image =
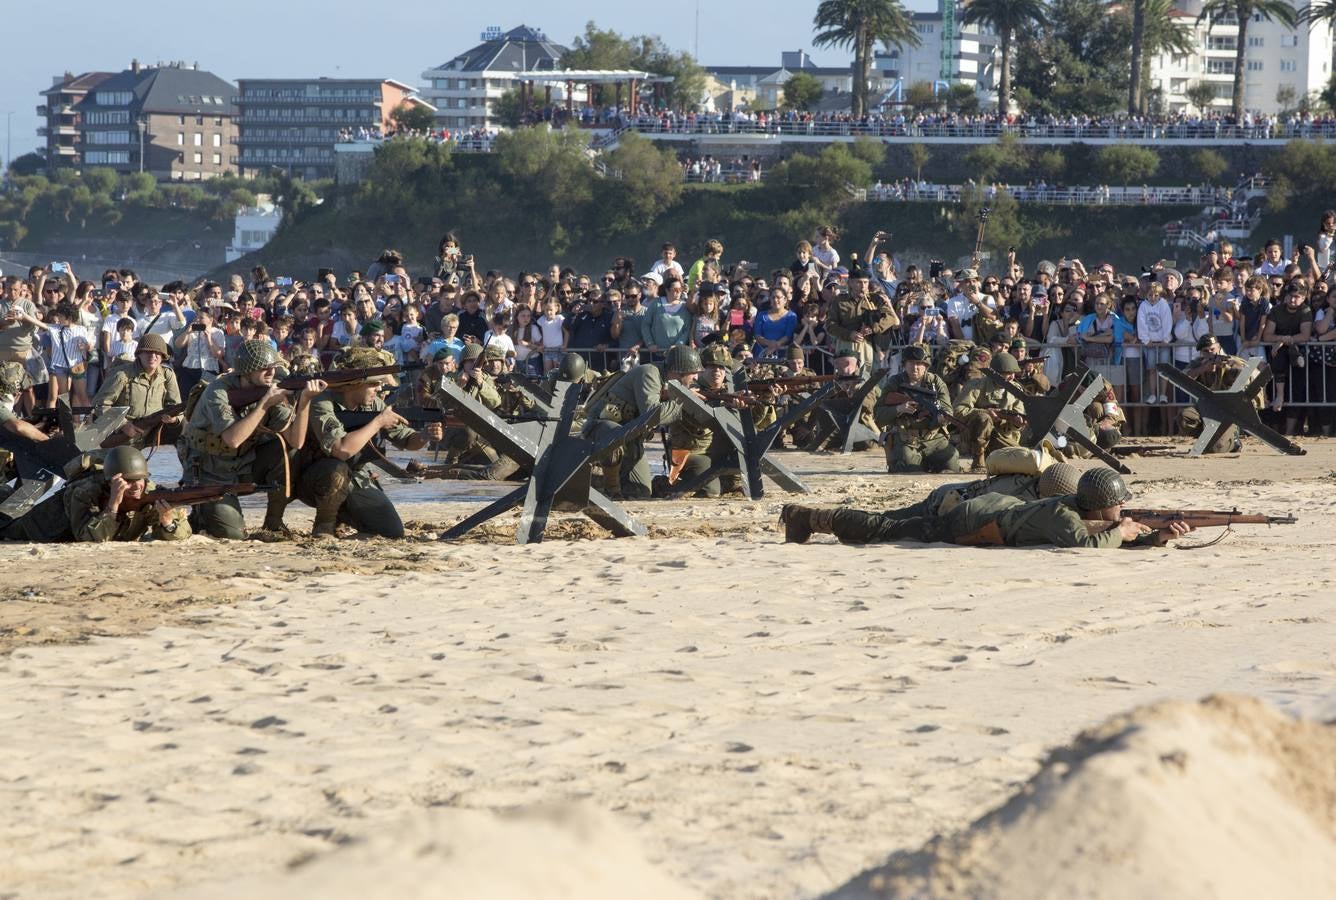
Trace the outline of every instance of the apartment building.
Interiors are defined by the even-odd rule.
[[[1327,23],[1310,26],[1300,23],[1295,29],[1256,16],[1248,23],[1244,61],[1244,108],[1255,114],[1270,115],[1294,108],[1306,95],[1323,89],[1331,78],[1333,55],[1333,28]],[[1208,84],[1215,92],[1206,112],[1226,112],[1231,108],[1238,41],[1238,21],[1234,16],[1197,22],[1202,6],[1201,0],[1176,0],[1175,15],[1195,35],[1196,51],[1189,54],[1161,54],[1151,60],[1149,86],[1166,112],[1202,112],[1188,100],[1185,92],[1196,83]],[[1300,0],[1295,7],[1300,10],[1307,4]]]
[[[336,169],[334,148],[342,132],[386,130],[392,128],[391,115],[403,102],[417,102],[412,86],[390,79],[334,79],[324,77],[303,79],[239,79],[235,101],[238,112],[236,144],[238,152],[238,164],[244,175],[280,168],[304,180],[334,178]]]
[[[561,58],[568,49],[549,40],[541,30],[521,25],[505,32],[494,26],[481,34],[481,44],[422,74],[425,83],[420,93],[422,97],[436,108],[436,121],[441,127],[453,130],[495,127],[496,123],[491,106],[508,90],[519,85],[521,72],[557,72]],[[553,101],[564,99],[564,85],[553,85]]]
[[[41,92],[42,102],[36,109],[37,115],[46,121],[38,130],[38,136],[44,139],[42,150],[49,173],[60,167],[78,167],[81,163],[81,115],[76,108],[91,90],[114,74],[109,72],[90,72],[77,75],[67,72],[62,75],[53,77],[51,87]]]
[[[918,47],[905,46],[877,52],[874,61],[875,79],[880,79],[886,99],[898,102],[904,90],[916,82],[939,85],[972,84],[984,107],[996,105],[997,78],[1000,74],[1000,51],[997,37],[976,25],[962,26],[960,20],[966,5],[952,0],[939,0],[937,11],[912,13],[913,24],[921,42]]]
[[[852,89],[852,66],[823,67],[817,65],[805,51],[781,51],[779,66],[709,66],[703,67],[712,82],[708,87],[717,109],[730,111],[746,102],[748,110],[768,110],[780,107],[783,101],[783,85],[798,72],[815,77],[827,94],[843,96],[847,108],[849,95]]]
[[[129,69],[97,81],[73,107],[78,133],[75,155],[79,167],[107,167],[120,173],[147,172],[161,181],[198,181],[237,171],[232,149],[234,108],[230,100],[235,89],[230,83],[209,72],[181,62],[144,66],[133,60]],[[57,155],[70,153],[57,149]]]

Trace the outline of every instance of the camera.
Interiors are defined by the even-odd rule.
[[[118,281],[105,281],[103,284],[104,291],[108,292],[112,292],[120,290],[122,284]]]
[[[201,322],[192,323],[190,327],[192,332],[204,332],[206,328],[205,324]]]
[[[388,274],[384,276],[384,280],[386,284],[396,284],[399,280],[399,276],[396,274]]]
[[[932,259],[929,263],[929,277],[935,279],[940,276],[944,268],[944,264],[942,260],[938,259]]]

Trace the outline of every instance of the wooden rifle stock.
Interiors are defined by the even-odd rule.
[[[749,389],[766,388],[779,388],[784,390],[807,387],[814,385],[828,383],[833,381],[842,382],[861,381],[860,376],[854,375],[802,375],[765,379],[749,380],[747,384]]]
[[[128,421],[146,434],[164,423],[163,419],[182,415],[185,410],[185,403],[165,407],[161,410],[146,416]],[[107,437],[100,445],[102,449],[109,449],[130,443],[131,437],[122,430],[117,430]],[[175,429],[177,433],[168,440],[159,441],[163,444],[175,443],[175,437],[179,437],[179,429]]]
[[[258,485],[254,483],[233,483],[235,484],[199,485],[170,489],[159,489],[148,492],[137,498],[126,496],[122,498],[120,505],[121,511],[132,512],[161,500],[173,507],[191,506],[214,501],[228,495],[236,495],[240,496],[273,489],[275,485]]]
[[[1199,510],[1145,509],[1123,508],[1122,515],[1154,529],[1164,528],[1176,521],[1186,522],[1195,528],[1226,527],[1236,524],[1297,524],[1297,518],[1291,515],[1275,516],[1243,513],[1237,509],[1229,510]]]
[[[391,365],[356,369],[336,370],[310,375],[290,375],[278,381],[277,386],[284,391],[301,391],[313,380],[323,380],[331,387],[355,383],[368,378],[384,375],[392,375],[411,369],[424,367],[422,363],[407,363],[402,365]],[[232,388],[228,390],[228,403],[235,407],[249,406],[260,401],[268,392],[268,388],[263,386]]]

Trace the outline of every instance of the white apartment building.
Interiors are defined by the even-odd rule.
[[[938,9],[933,12],[912,12],[912,19],[921,42],[919,47],[904,46],[878,52],[874,60],[873,89],[880,84],[891,100],[898,101],[900,92],[915,83],[972,84],[983,106],[995,106],[1000,57],[996,36],[973,25],[965,27],[959,24],[965,5],[951,0],[938,0]]]
[[[418,94],[436,108],[435,120],[439,126],[451,129],[487,128],[496,125],[489,106],[509,89],[519,85],[521,72],[554,72],[567,48],[549,41],[542,31],[522,25],[504,33],[497,27],[490,28],[481,35],[482,43],[435,68],[421,73],[425,83]],[[564,87],[554,85],[552,100],[564,99]]]
[[[1323,89],[1331,77],[1333,53],[1332,26],[1324,24],[1310,28],[1302,23],[1292,29],[1280,23],[1255,18],[1248,24],[1245,53],[1244,108],[1252,113],[1266,115],[1281,112],[1286,105],[1277,100],[1285,86],[1294,91],[1290,108],[1309,93]],[[1226,111],[1231,107],[1239,26],[1234,18],[1197,22],[1202,0],[1176,0],[1177,14],[1183,24],[1192,29],[1196,38],[1197,52],[1184,55],[1162,54],[1152,59],[1148,89],[1159,92],[1166,112],[1198,112],[1183,93],[1198,81],[1212,86],[1216,94],[1209,111]],[[1295,7],[1301,10],[1306,3],[1302,0]]]

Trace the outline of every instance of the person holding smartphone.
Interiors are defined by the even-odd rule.
[[[178,373],[178,382],[181,395],[187,398],[197,383],[212,381],[220,371],[226,347],[226,339],[222,330],[216,327],[212,309],[205,308],[196,312],[195,318],[189,327],[178,332],[173,341],[174,349],[183,354]]]

